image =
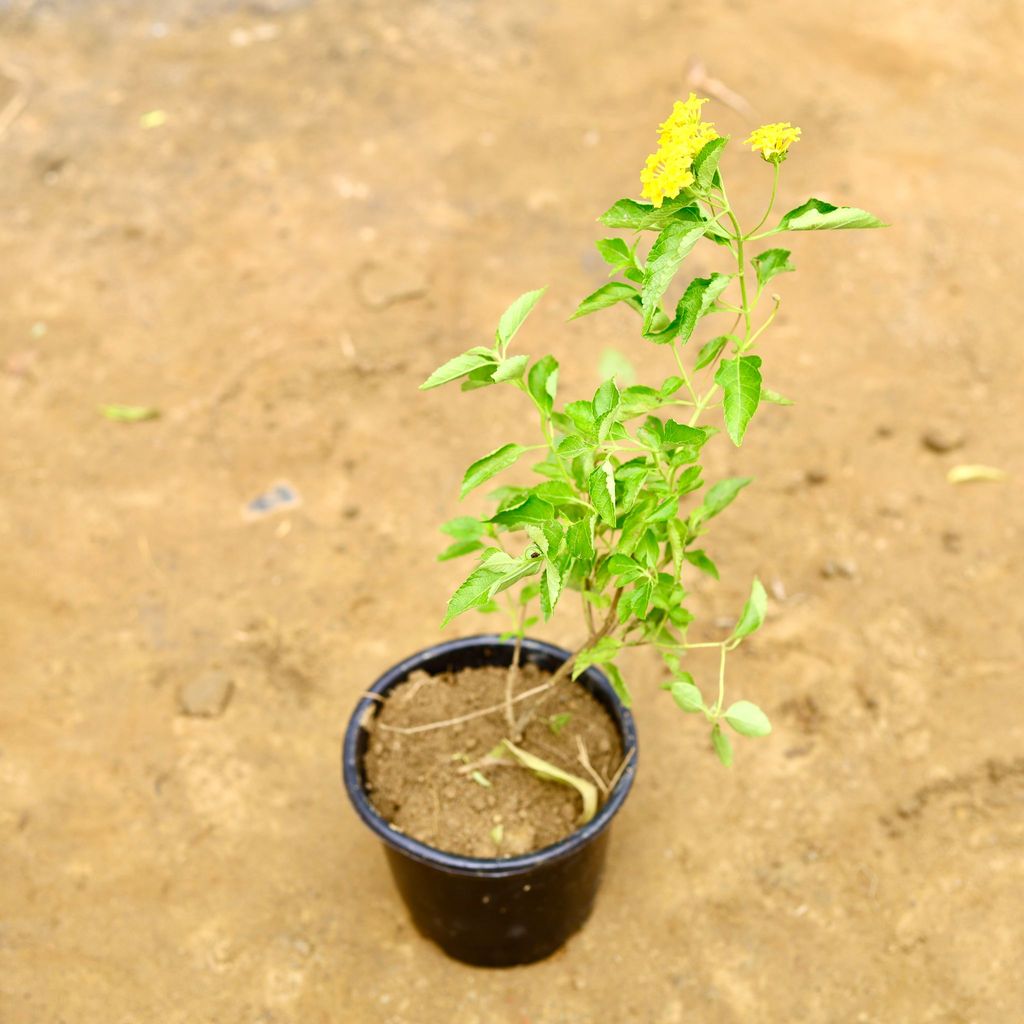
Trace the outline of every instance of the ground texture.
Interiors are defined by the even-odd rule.
[[[23,3],[0,2],[0,349],[2,495],[0,499],[0,1018],[7,1024],[543,1023],[624,1022],[1003,1024],[1024,1019],[1024,729],[1021,713],[1024,432],[1020,348],[1021,9],[1005,2],[776,4],[368,2]],[[716,767],[702,732],[658,691],[656,665],[641,657],[631,666],[643,745],[638,783],[616,825],[606,883],[591,924],[549,963],[495,974],[453,964],[411,930],[376,844],[345,804],[338,777],[339,731],[360,690],[394,660],[436,640],[444,601],[462,567],[435,563],[435,524],[452,515],[463,466],[501,442],[531,438],[514,394],[421,395],[415,385],[450,354],[486,340],[509,298],[550,281],[553,289],[520,337],[523,351],[555,351],[565,392],[593,389],[599,356],[611,347],[664,374],[663,352],[638,350],[629,311],[565,324],[576,301],[601,281],[594,216],[634,185],[656,123],[691,86],[733,100],[708,109],[735,136],[764,120],[790,119],[805,129],[783,184],[784,209],[812,195],[863,206],[894,222],[891,231],[796,238],[783,315],[765,357],[769,382],[797,405],[763,413],[740,452],[721,444],[710,475],[749,471],[758,481],[721,521],[711,548],[724,578],[695,602],[711,621],[735,613],[755,571],[772,584],[769,622],[734,662],[733,687],[772,713],[774,737],[745,745],[732,772]],[[1011,473],[1004,483],[951,486],[945,473],[959,462],[988,462]],[[302,504],[255,521],[242,508],[283,479]],[[732,172],[734,201],[763,195],[765,170],[753,156]],[[158,407],[161,418],[135,425],[105,420],[97,406],[112,402]],[[573,621],[545,636],[574,644]]]

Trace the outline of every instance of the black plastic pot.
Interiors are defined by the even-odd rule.
[[[601,878],[611,821],[624,802],[634,780],[637,762],[637,739],[633,718],[618,700],[606,676],[591,667],[578,680],[605,706],[618,726],[624,751],[632,751],[632,757],[613,791],[591,822],[559,842],[530,854],[500,859],[480,859],[442,852],[392,829],[371,804],[364,787],[363,760],[369,735],[362,724],[379,709],[379,703],[368,697],[359,702],[346,729],[341,757],[344,786],[358,815],[383,842],[393,877],[419,931],[453,957],[469,964],[498,967],[529,963],[550,955],[584,924],[592,910]],[[491,634],[442,643],[408,658],[384,673],[369,690],[384,695],[418,669],[432,675],[462,668],[511,664],[514,644]],[[552,672],[569,656],[567,650],[526,638],[522,646],[522,661]]]

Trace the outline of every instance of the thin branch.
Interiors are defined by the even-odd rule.
[[[593,766],[590,760],[586,745],[583,739],[577,734],[576,739],[578,750],[578,761],[595,782],[603,796],[607,796],[609,791],[608,786]]]
[[[506,677],[505,708],[506,719],[510,729],[515,730],[515,716],[513,710],[513,699],[514,689],[519,673],[524,626],[527,606],[525,601],[520,606],[513,656]]]
[[[615,787],[625,771],[635,752],[635,748],[630,748],[625,755],[621,764],[614,774],[609,784],[609,792],[614,791]]]

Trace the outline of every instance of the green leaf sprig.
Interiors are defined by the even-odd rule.
[[[590,397],[558,404],[558,363],[552,355],[509,354],[511,343],[542,296],[543,289],[520,295],[501,316],[493,345],[474,347],[446,362],[420,386],[427,390],[458,380],[465,391],[502,384],[518,389],[535,408],[541,441],[531,444],[508,442],[475,460],[464,472],[462,498],[531,453],[541,453],[532,468],[541,483],[498,487],[490,515],[456,517],[441,528],[452,540],[440,559],[475,556],[478,562],[448,602],[444,623],[470,609],[496,611],[498,595],[507,595],[517,632],[552,615],[568,591],[578,595],[587,636],[551,682],[599,665],[627,705],[631,695],[617,661],[624,650],[642,645],[657,648],[671,676],[664,686],[682,712],[705,716],[715,754],[728,767],[735,756],[729,734],[761,738],[772,731],[767,715],[749,700],[725,703],[726,656],[762,626],[768,610],[765,589],[757,578],[732,632],[724,640],[692,642],[687,637],[694,618],[686,605],[697,572],[719,579],[718,568],[704,547],[710,521],[722,513],[751,481],[746,476],[720,480],[705,488],[703,449],[722,430],[738,448],[762,403],[792,404],[766,385],[761,341],[781,305],[776,294],[766,315],[758,312],[768,284],[795,269],[788,249],[773,247],[751,254],[753,244],[785,233],[885,226],[868,212],[812,198],[781,216],[774,227],[765,228],[774,211],[782,165],[801,131],[786,122],[761,126],[746,141],[773,170],[767,209],[753,227],[744,230],[727,194],[720,161],[729,141],[700,117],[705,100],[689,95],[660,127],[659,146],[641,172],[643,200],[619,199],[599,219],[606,227],[631,232],[632,238],[609,237],[595,243],[613,279],[582,299],[570,320],[625,305],[639,316],[640,338],[671,352],[670,374],[661,381],[623,387],[609,374]],[[673,308],[664,303],[691,253],[703,243],[731,254],[733,270],[688,280]],[[710,703],[680,659],[697,647],[719,650],[717,694]],[[699,344],[694,340],[704,320],[725,316],[733,321]]]

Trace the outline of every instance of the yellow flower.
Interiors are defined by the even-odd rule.
[[[778,163],[785,159],[788,150],[791,144],[799,140],[801,133],[801,129],[793,126],[788,122],[783,122],[764,125],[753,131],[746,141],[752,147],[752,151],[759,152],[766,161]]]
[[[640,176],[642,186],[641,195],[651,200],[655,207],[660,207],[665,198],[673,198],[684,188],[693,183],[692,163],[694,158],[709,141],[719,137],[713,124],[700,121],[701,106],[708,101],[691,93],[687,101],[676,101],[668,119],[659,126],[659,148],[647,160]]]

